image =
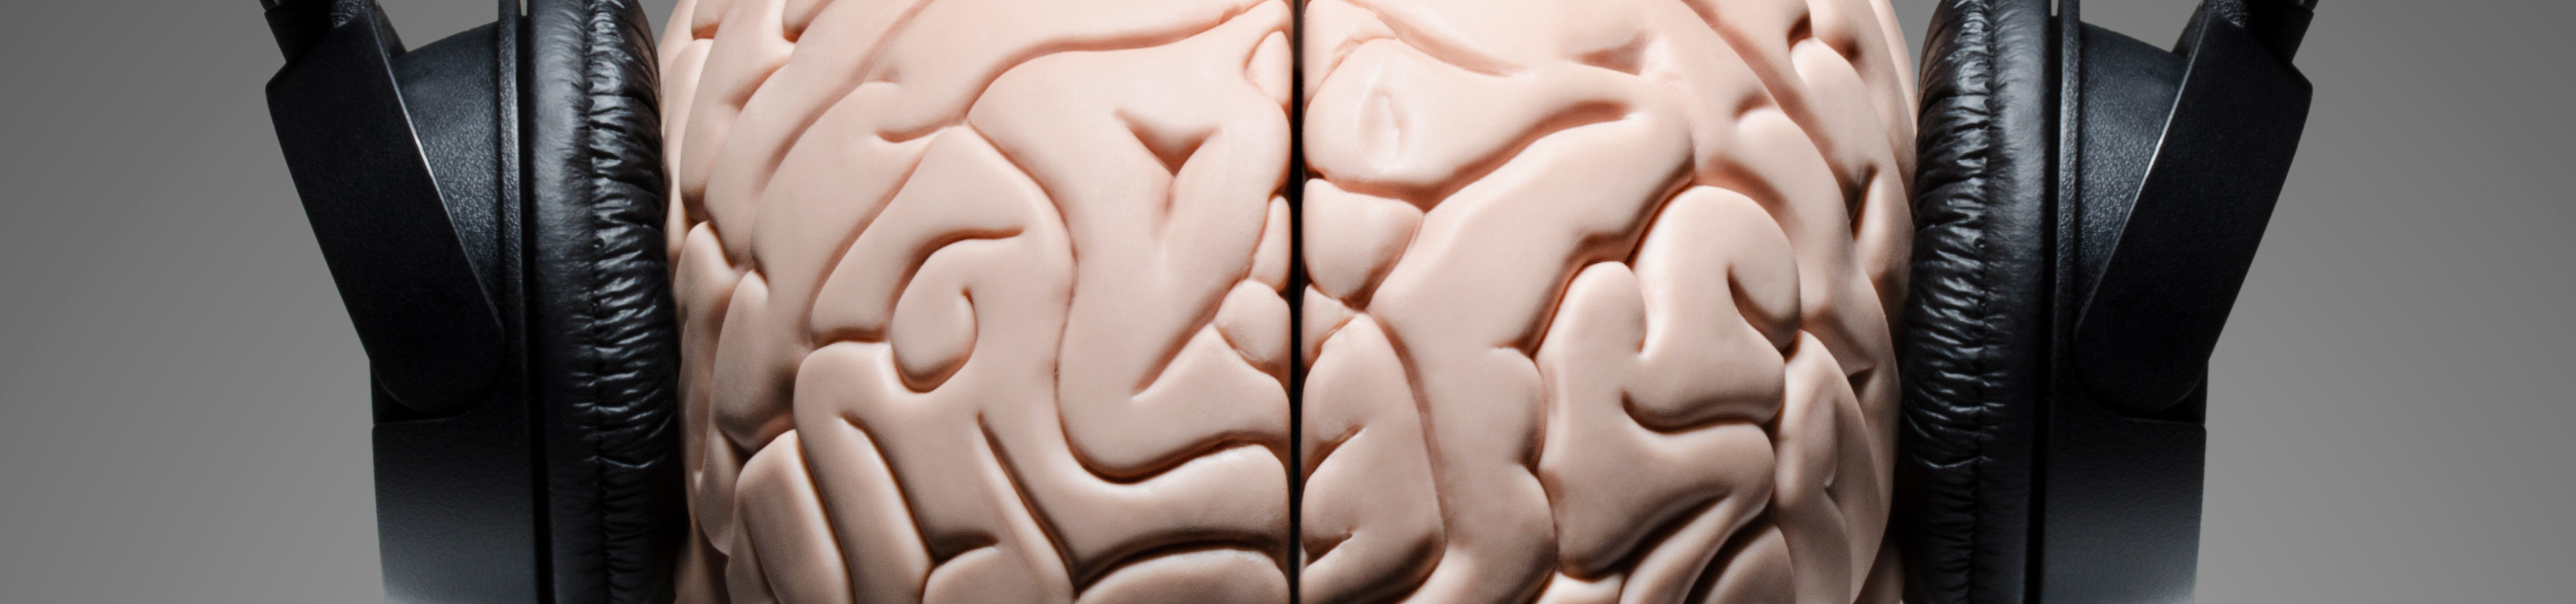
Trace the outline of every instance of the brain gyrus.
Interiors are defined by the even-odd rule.
[[[672,197],[669,231],[682,327],[691,547],[682,562],[682,600],[755,602],[1282,601],[1894,601],[1883,551],[1895,386],[1888,310],[1902,294],[1913,120],[1900,40],[1884,4],[1864,1],[1622,2],[1275,0],[682,0],[660,45]]]
[[[1912,138],[1911,90],[1891,16],[1882,3],[1815,0],[1549,2],[1312,0],[1303,12],[1304,265],[1312,286],[1302,293],[1303,340],[1301,581],[1303,601],[1804,601],[1895,600],[1892,567],[1881,563],[1894,434],[1895,380],[1889,318],[1904,289]]]
[[[1290,8],[1277,0],[1128,2],[699,0],[682,4],[663,42],[667,136],[676,187],[671,226],[684,345],[690,496],[697,547],[686,556],[682,589],[697,600],[812,601],[1284,600],[1288,591],[1289,377],[1287,168]]]

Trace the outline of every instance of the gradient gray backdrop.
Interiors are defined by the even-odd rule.
[[[10,2],[11,33],[0,36],[0,270],[0,578],[0,602],[339,602],[378,600],[364,361],[306,225],[270,130],[260,86],[281,62],[252,0]],[[2571,190],[2576,122],[2567,114],[2573,53],[2564,47],[2576,6],[2547,2],[2325,0],[2299,62],[2316,84],[2315,114],[2271,230],[2215,359],[2200,590],[2204,602],[2576,602],[2576,382]],[[2095,0],[2084,7],[2090,21],[2164,45],[2178,32],[2193,0]],[[383,0],[414,45],[490,20],[490,1]],[[1895,0],[1906,27],[1918,37],[1933,0]],[[646,0],[659,21],[673,0]]]

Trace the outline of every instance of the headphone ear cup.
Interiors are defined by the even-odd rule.
[[[1904,553],[1908,601],[1924,603],[2019,602],[2023,600],[2034,411],[2040,402],[2048,311],[2047,199],[2055,136],[2047,118],[2055,112],[2049,0],[1944,0],[1936,9],[1924,47],[1914,207],[1916,226],[1909,293],[1899,342],[1903,401],[1893,525]]]
[[[553,602],[659,602],[672,598],[671,572],[686,519],[682,487],[676,375],[678,342],[663,230],[666,191],[656,94],[658,83],[649,22],[635,0],[534,0],[529,6],[522,116],[530,196],[527,224],[532,379],[543,410]]]

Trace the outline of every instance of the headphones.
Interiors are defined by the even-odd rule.
[[[1923,56],[1913,277],[1900,347],[1903,405],[1894,525],[1905,552],[1909,602],[1951,603],[2188,601],[2195,573],[2205,450],[2206,366],[2281,189],[2306,117],[2312,87],[2290,63],[2311,18],[2314,0],[2206,0],[2171,52],[2082,22],[2074,1],[2004,0],[1944,0],[1936,11]]]
[[[500,0],[497,22],[408,50],[371,0],[261,0],[287,64],[267,85],[278,138],[326,261],[371,363],[379,537],[388,599],[403,601],[667,602],[686,518],[676,397],[678,351],[663,221],[668,212],[650,26],[632,0]],[[2314,0],[2205,0],[2171,51],[2083,23],[2073,0],[1941,0],[1923,53],[1912,273],[1899,342],[1903,396],[1892,535],[1902,547],[1908,602],[2187,601],[2196,561],[2208,361],[2286,176],[2307,112],[2312,88],[2290,63],[2312,14]]]
[[[269,25],[289,63],[267,84],[271,111],[285,156],[330,271],[371,362],[378,529],[387,596],[396,601],[640,602],[670,600],[672,563],[686,519],[681,490],[676,390],[677,346],[662,228],[665,193],[649,23],[632,0],[550,0],[501,0],[498,21],[407,51],[372,0],[263,0]]]

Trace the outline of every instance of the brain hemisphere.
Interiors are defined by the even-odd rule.
[[[1887,7],[1870,1],[1311,0],[1303,15],[1305,253],[1304,331],[1302,599],[1308,602],[1415,600],[1431,602],[1765,600],[1812,602],[1894,601],[1882,560],[1895,400],[1889,313],[1903,289],[1913,99]]]
[[[1286,300],[1291,212],[1281,195],[1287,171],[1290,9],[1280,0],[1169,0],[1154,2],[683,0],[661,46],[675,203],[670,219],[682,322],[692,543],[681,586],[690,601],[1281,601],[1287,597],[1290,324]]]

